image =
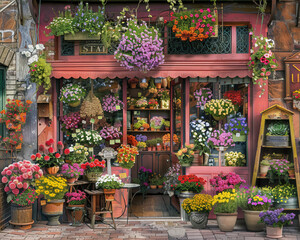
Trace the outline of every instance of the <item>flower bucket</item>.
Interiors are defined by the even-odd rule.
[[[116,189],[104,189],[104,192],[106,201],[109,200],[114,200],[114,196],[115,196]]]
[[[266,233],[267,233],[266,237],[271,238],[282,238],[282,232],[283,228],[282,227],[278,227],[266,226]]]
[[[93,40],[100,40],[100,35],[90,35],[86,32],[77,32],[73,34],[68,34],[64,35],[64,40],[69,41],[76,41]]]
[[[11,206],[11,219],[9,222],[10,224],[16,226],[14,227],[24,230],[29,229],[33,226],[32,225],[34,222],[32,218],[32,205],[24,206],[20,206],[16,204],[12,203]]]
[[[88,181],[91,182],[97,182],[101,176],[102,174],[102,172],[87,172],[86,175]]]
[[[79,106],[81,102],[79,101],[81,100],[71,103],[68,104],[69,106],[74,107],[74,108]]]
[[[191,212],[190,215],[190,220],[193,227],[193,228],[198,229],[205,229],[207,227],[208,219],[208,213],[206,212]]]
[[[59,170],[59,166],[53,166],[55,167],[46,168],[46,171],[49,173],[47,174],[55,175]]]

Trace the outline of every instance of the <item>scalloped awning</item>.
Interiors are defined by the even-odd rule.
[[[175,78],[179,77],[184,78],[189,77],[193,78],[200,77],[200,78],[209,77],[213,78],[218,77],[224,78],[229,77],[231,78],[238,77],[242,78],[251,76],[250,71],[248,69],[248,60],[225,60],[221,59],[215,60],[207,60],[195,61],[191,59],[188,59],[184,61],[165,61],[167,62],[158,68],[145,74],[146,73],[135,71],[128,71],[117,62],[115,60],[99,61],[89,61],[79,60],[64,60],[50,61],[53,69],[52,76],[57,79],[63,78],[67,79],[72,78],[84,78],[82,79],[91,78],[109,78],[113,79],[115,78],[152,77],[169,77]]]

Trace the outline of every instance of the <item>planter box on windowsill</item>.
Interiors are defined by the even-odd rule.
[[[100,35],[89,35],[89,33],[87,32],[77,32],[73,34],[68,34],[64,35],[64,40],[69,41],[76,41],[93,40],[100,40]]]

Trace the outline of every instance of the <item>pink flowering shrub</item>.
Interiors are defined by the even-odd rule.
[[[208,145],[212,148],[221,147],[228,147],[233,146],[235,145],[233,141],[232,135],[233,134],[229,132],[225,132],[224,130],[214,130],[212,133],[210,139],[209,137],[207,141]]]
[[[30,161],[24,160],[9,165],[8,167],[5,167],[1,173],[2,177],[2,183],[6,184],[4,188],[4,191],[8,194],[7,201],[8,202],[10,202],[14,196],[14,195],[18,195],[21,191],[28,189],[30,185],[32,185],[35,179],[38,179],[43,176],[43,172],[40,168],[38,164],[32,164]]]
[[[106,140],[119,139],[122,137],[122,132],[118,131],[118,129],[112,126],[111,127],[107,127],[105,126],[100,132],[100,136],[104,139]]]
[[[214,188],[216,192],[229,191],[233,189],[237,189],[239,188],[241,184],[245,183],[247,182],[238,175],[238,174],[231,172],[227,174],[225,174],[221,173],[214,177],[215,178],[210,179],[210,183],[213,188],[214,186]]]
[[[62,165],[61,170],[61,175],[62,173],[65,178],[77,178],[81,175],[83,175],[84,171],[77,163],[75,163],[72,165],[66,163]]]
[[[113,95],[108,94],[103,97],[102,106],[104,111],[112,113],[120,110],[124,107],[124,103],[116,97]]]
[[[66,193],[67,201],[68,204],[69,202],[69,205],[78,205],[85,204],[86,198],[86,194],[83,192],[79,190],[77,190],[77,192]]]

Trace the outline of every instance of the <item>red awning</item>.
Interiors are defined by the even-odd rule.
[[[153,71],[146,73],[135,71],[129,71],[123,67],[113,59],[107,59],[104,61],[93,61],[86,59],[79,59],[73,60],[73,59],[50,61],[53,69],[52,73],[52,77],[59,79],[59,78],[63,78],[67,79],[72,78],[84,78],[82,79],[91,78],[93,79],[98,78],[131,78],[136,77],[140,78],[145,77],[170,77],[175,78],[180,77],[185,78],[189,77],[194,78],[198,77],[202,78],[209,77],[213,78],[218,77],[224,78],[228,77],[232,78],[237,77],[243,78],[252,76],[248,68],[248,60],[243,60],[239,59],[233,60],[226,59],[206,60],[195,60],[194,58],[190,57],[185,60],[181,57],[180,61],[173,57],[174,60],[168,61]]]

